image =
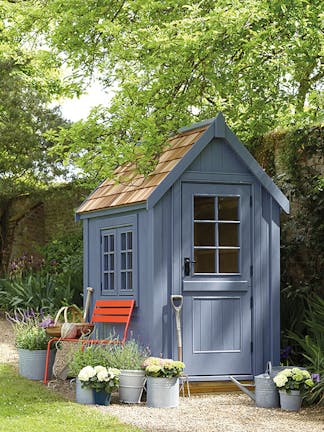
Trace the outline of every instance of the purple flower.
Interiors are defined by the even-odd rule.
[[[48,316],[41,321],[43,322],[40,322],[39,326],[43,328],[45,328],[53,326],[54,322],[52,318],[49,316]]]
[[[292,351],[292,347],[290,346],[285,346],[281,351],[281,358],[284,359],[288,359]]]
[[[314,373],[312,374],[311,375],[311,376],[314,382],[320,382],[320,374],[316,374]]]

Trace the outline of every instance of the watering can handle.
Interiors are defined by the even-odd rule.
[[[272,372],[272,366],[271,361],[268,361],[266,365],[266,368],[265,373],[266,373],[270,376]]]

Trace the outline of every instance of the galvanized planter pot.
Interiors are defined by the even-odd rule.
[[[93,389],[89,388],[82,388],[80,380],[76,377],[76,402],[82,404],[94,404],[95,402],[94,392]]]
[[[22,376],[32,380],[43,380],[44,376],[46,357],[46,350],[36,350],[18,349],[19,361],[19,374]],[[50,350],[50,355],[48,371],[48,376],[50,380],[52,378],[54,361],[55,361],[56,349]]]
[[[173,378],[158,378],[149,376],[147,379],[147,407],[166,408],[173,408],[179,406],[179,379],[175,377]]]
[[[280,402],[281,408],[282,410],[293,411],[299,411],[301,407],[302,402],[302,398],[299,390],[292,390],[290,391],[292,392],[288,393],[285,391],[281,390],[279,391],[280,397]]]
[[[119,400],[124,403],[140,403],[143,390],[146,379],[144,370],[121,370],[119,378]]]

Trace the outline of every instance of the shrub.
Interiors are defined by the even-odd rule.
[[[108,358],[109,358],[109,352],[112,348],[112,345],[96,344],[92,344],[88,346],[86,346],[83,351],[81,345],[78,350],[72,353],[71,358],[69,362],[69,376],[76,377],[79,373],[84,367],[89,366],[95,367],[100,365],[104,367],[108,367],[110,366]]]
[[[42,314],[36,314],[32,311],[24,311],[17,314],[12,315],[7,314],[7,318],[12,322],[14,328],[15,340],[15,345],[18,349],[35,350],[46,350],[48,342],[50,338],[47,334],[45,328],[43,328],[41,324],[44,318]]]
[[[144,359],[149,356],[149,348],[144,348],[133,339],[129,339],[131,340],[126,341],[124,345],[120,344],[116,344],[112,346],[110,350],[107,352],[109,365],[115,368],[129,370],[137,370],[141,369]]]
[[[73,298],[74,292],[71,286],[71,276],[67,274],[58,276],[45,273],[41,271],[36,273],[32,272],[25,274],[18,274],[8,278],[0,280],[0,308],[10,311],[14,310],[18,308],[24,309],[31,308],[35,310],[43,309],[50,313],[54,313],[63,305],[71,304]]]
[[[320,381],[316,383],[306,400],[310,403],[319,403],[324,404],[324,300],[316,295],[310,302],[308,311],[305,312],[305,318],[304,322],[308,334],[304,336],[289,331],[289,337],[298,344],[301,349],[305,364],[310,371],[320,376],[321,377]]]

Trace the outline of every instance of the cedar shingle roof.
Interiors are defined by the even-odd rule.
[[[165,178],[188,151],[207,129],[207,125],[191,130],[179,133],[169,139],[169,144],[161,154],[157,165],[154,171],[146,177],[136,172],[133,164],[128,164],[118,167],[115,171],[114,178],[105,180],[81,205],[77,211],[78,214],[100,210],[108,208],[145,202],[150,195],[155,189]]]

